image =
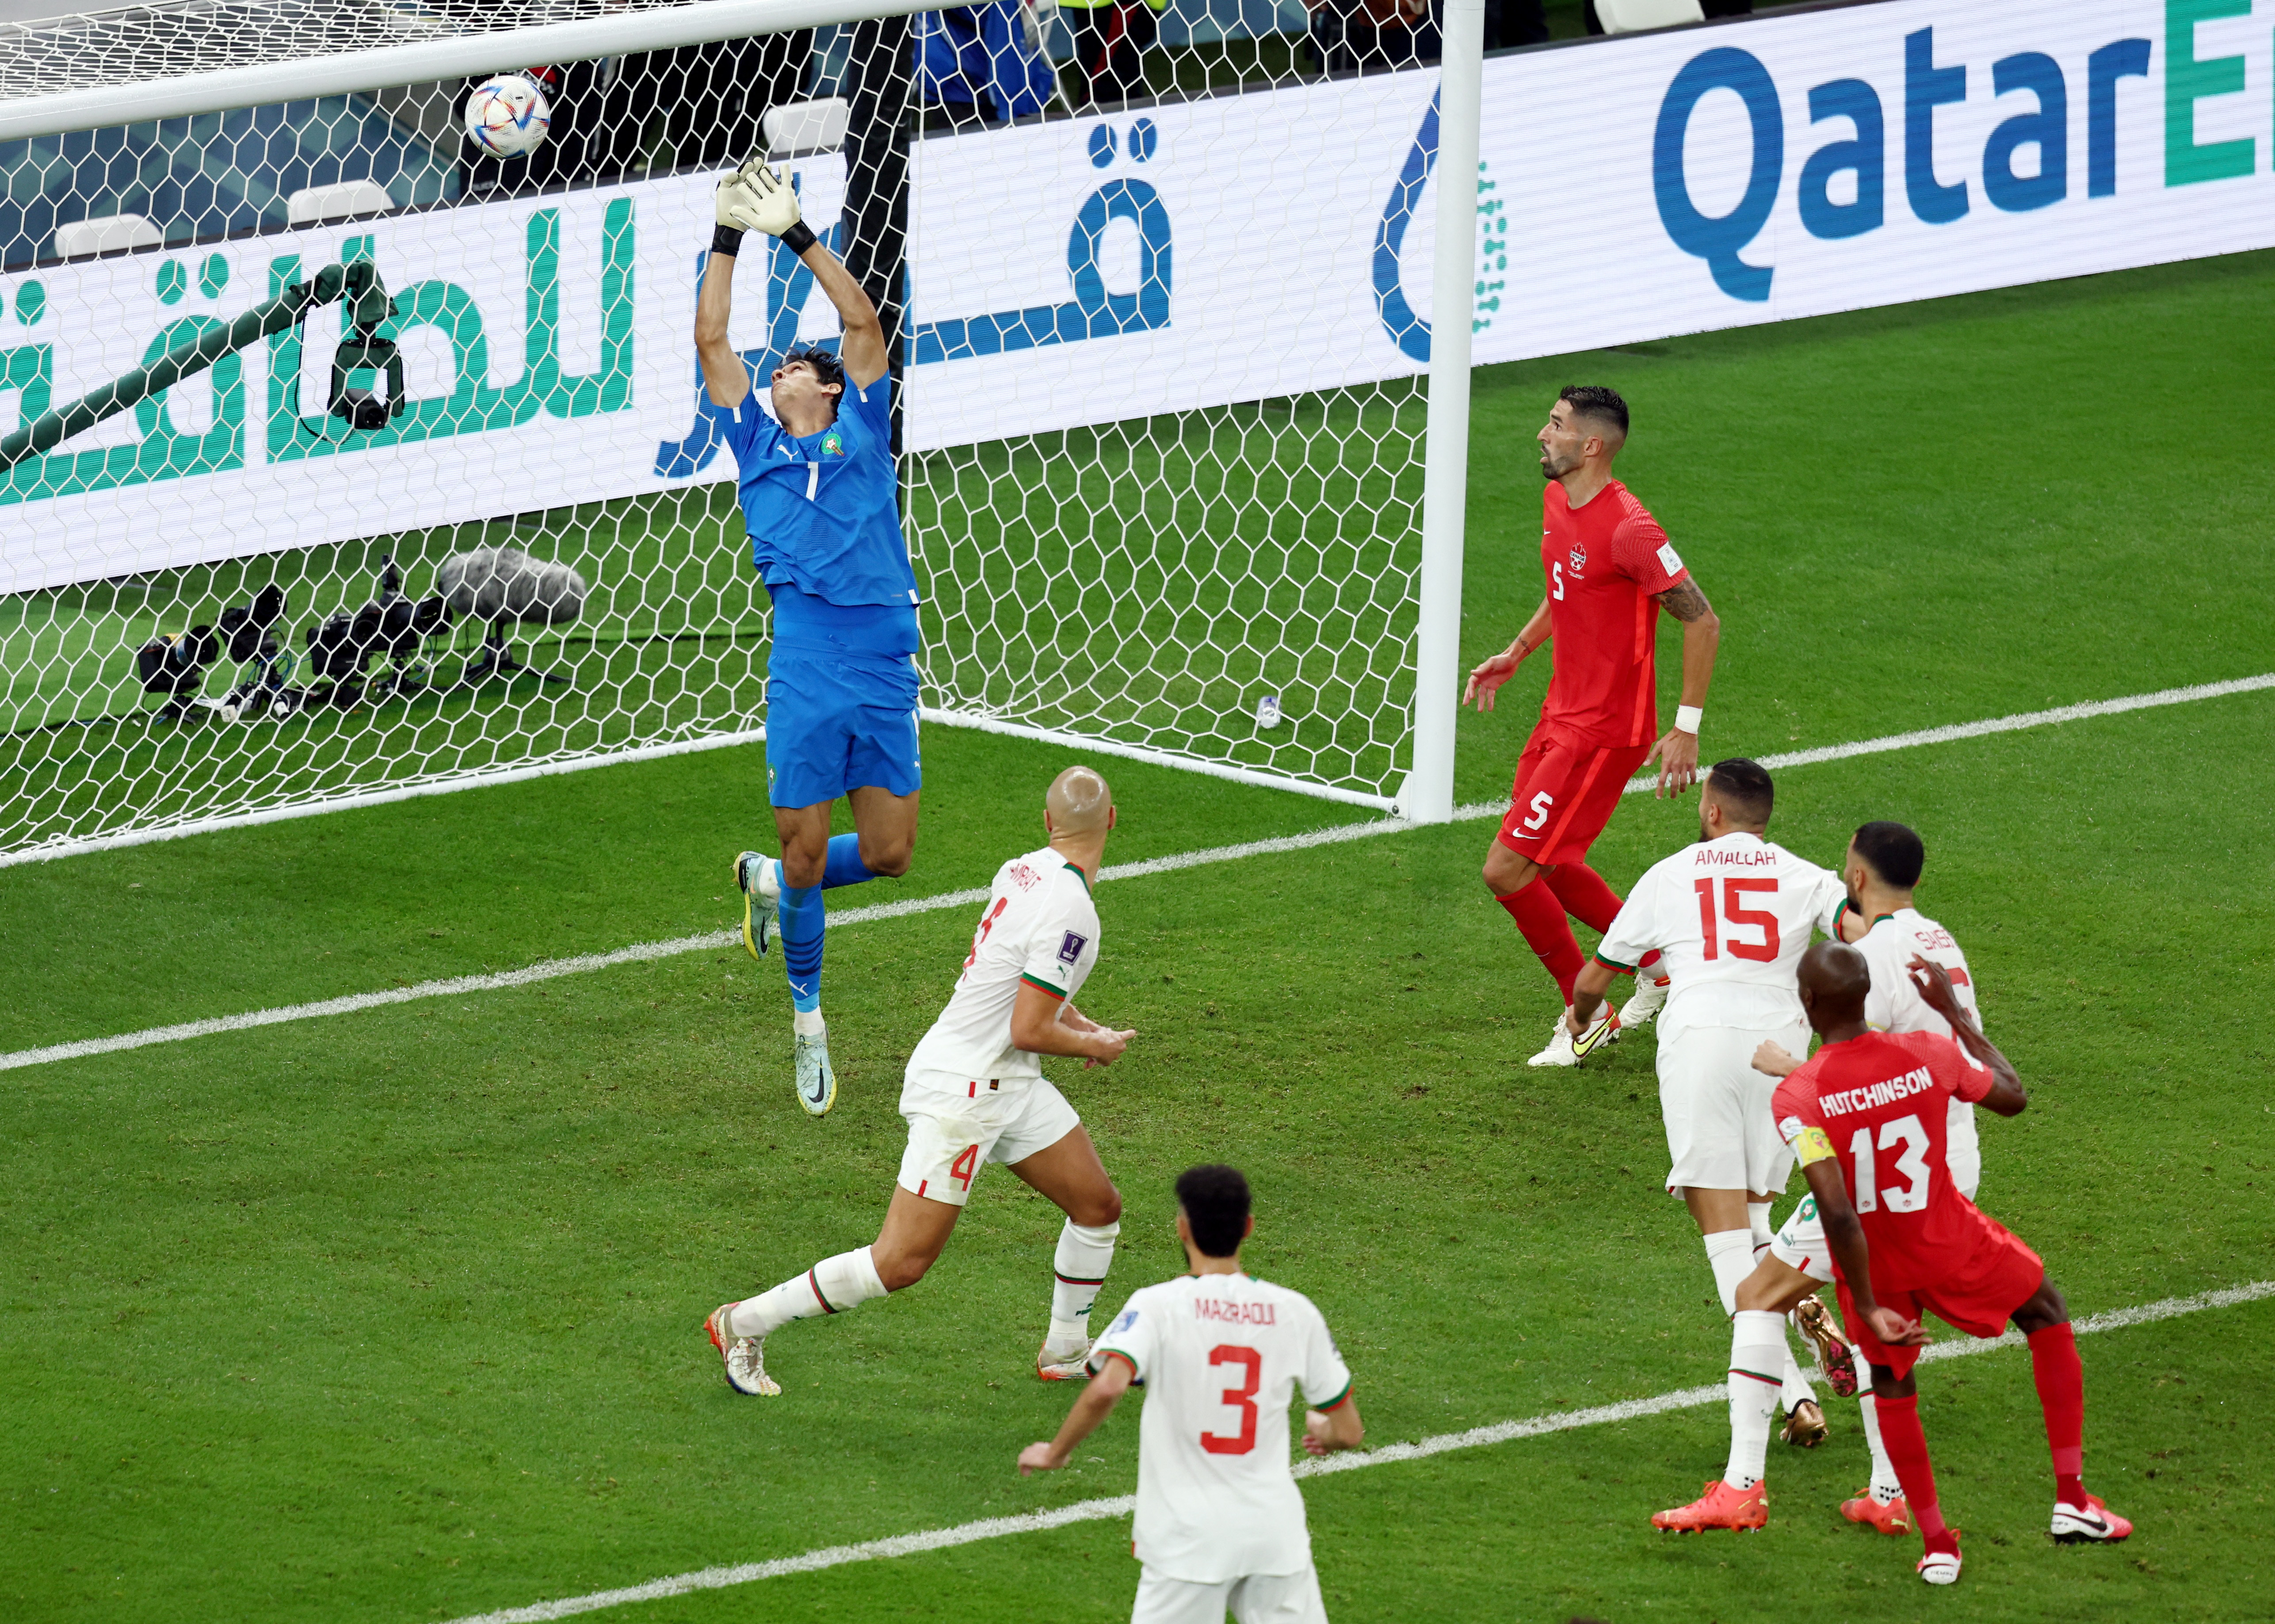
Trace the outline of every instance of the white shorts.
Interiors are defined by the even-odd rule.
[[[897,1180],[900,1186],[920,1197],[960,1206],[965,1204],[980,1167],[986,1162],[1016,1163],[1058,1142],[1080,1125],[1077,1113],[1054,1084],[1043,1077],[971,1080],[943,1073],[909,1073],[898,1107],[910,1129]]]
[[[1300,1573],[1282,1575],[1252,1575],[1216,1582],[1185,1581],[1160,1575],[1149,1567],[1143,1568],[1131,1616],[1133,1624],[1223,1624],[1228,1610],[1240,1624],[1328,1624],[1314,1567],[1307,1565]]]
[[[1805,1054],[1809,1030],[1798,1023],[1786,1028],[1763,1031],[1705,1026],[1661,1031],[1657,1059],[1662,1113],[1671,1163],[1666,1183],[1671,1193],[1685,1188],[1778,1192],[1786,1182],[1795,1158],[1776,1130],[1771,1100],[1780,1080],[1752,1069],[1753,1052],[1765,1040],[1777,1042],[1794,1054]]]
[[[1770,1250],[1778,1260],[1822,1283],[1830,1283],[1833,1277],[1833,1265],[1813,1196],[1804,1196],[1780,1227]],[[1954,1185],[1971,1200],[1979,1187],[1981,1159],[1972,1104],[1954,1099],[1951,1101],[1946,1129],[1946,1162]]]

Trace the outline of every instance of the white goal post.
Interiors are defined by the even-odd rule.
[[[1309,33],[1174,60],[1178,88],[1150,87],[1062,21],[1020,34],[1021,0],[919,15],[905,0],[716,0],[394,7],[367,0],[164,0],[0,32],[0,865],[762,738],[767,605],[751,572],[720,421],[696,392],[689,330],[714,175],[757,141],[766,111],[837,98],[839,110],[774,126],[848,129],[842,149],[779,153],[813,223],[887,313],[904,519],[923,591],[926,717],[1438,820],[1452,816],[1484,0],[1447,0],[1441,66],[1424,32],[1379,26],[1359,0],[1319,0]],[[793,343],[834,343],[835,319],[797,262],[771,244],[742,261],[733,340],[760,373]],[[467,79],[547,64],[555,133],[535,157],[502,162],[462,148],[456,117]],[[125,412],[28,450],[17,442],[49,414],[199,347],[212,352]],[[1334,301],[1364,311],[1380,353],[1325,352],[1303,336]],[[1326,219],[1372,251],[1372,276],[1331,277],[1305,254]],[[360,276],[394,313],[359,326]]]

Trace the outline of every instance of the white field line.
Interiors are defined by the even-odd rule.
[[[767,1561],[712,1567],[622,1588],[461,1618],[453,1624],[540,1624],[592,1612],[865,1561],[928,1552],[991,1539],[1131,1514],[1134,1496],[1086,1499],[1051,1509],[819,1550]],[[1637,1419],[1726,1401],[1726,1387],[1719,1383],[1578,1410],[1559,1412],[1296,1463],[1296,1477],[1314,1477],[1372,1468],[1561,1431]],[[2275,1281],[2265,1280],[2091,1315],[2073,1324],[2077,1334],[2097,1333],[2275,1296]],[[1968,1357],[2023,1343],[2021,1334],[2012,1332],[1994,1341],[1954,1340],[1937,1343],[1924,1353],[1923,1361]]]
[[[537,963],[515,971],[429,981],[405,986],[1,1054],[1,1071],[426,1000],[509,989],[568,976],[736,946],[737,932],[705,933]],[[2090,718],[2275,688],[2275,673],[2226,682],[2179,688],[1759,758],[1763,766],[1777,770]],[[1100,880],[1122,880],[1401,833],[1418,826],[1394,818],[1340,825],[1289,836],[1243,842],[1105,867]],[[970,889],[833,912],[829,924],[840,927],[933,910],[978,905],[987,893]],[[1462,804],[1454,813],[1457,821],[1498,818],[1505,808],[1501,802]],[[1624,793],[1648,792],[1655,781],[1647,775],[1629,782]]]

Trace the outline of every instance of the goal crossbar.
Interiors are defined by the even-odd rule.
[[[289,7],[281,0],[247,5],[182,0],[171,5],[132,7],[0,29],[0,78],[17,91],[0,99],[0,142],[117,125],[125,111],[138,123],[506,71],[539,64],[628,55],[750,36],[916,13],[926,8],[915,0],[716,0],[601,11],[586,17],[481,31],[479,14],[439,15],[428,27],[451,31],[395,44],[309,54],[311,32],[323,39],[326,11],[340,11],[338,37],[348,38],[349,9],[368,27],[368,7]],[[209,53],[191,39],[179,51],[187,71],[126,79],[97,73],[102,36],[131,22],[146,29],[154,18],[179,22],[185,37],[200,29],[216,34]],[[273,51],[269,58],[224,67],[200,66],[224,51],[231,60]],[[258,27],[263,17],[275,22],[273,34]]]

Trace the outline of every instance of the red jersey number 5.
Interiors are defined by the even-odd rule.
[[[1725,948],[1732,957],[1759,963],[1773,963],[1779,956],[1781,938],[1776,915],[1742,906],[1747,893],[1776,894],[1780,882],[1774,878],[1746,879],[1729,877],[1720,880],[1722,918],[1734,926],[1758,927],[1764,934],[1759,942],[1719,933],[1715,903],[1716,880],[1701,878],[1694,882],[1699,910],[1705,960],[1714,960]]]
[[[1202,1432],[1199,1441],[1206,1451],[1216,1454],[1244,1454],[1252,1451],[1256,1444],[1258,1414],[1254,1399],[1261,1386],[1261,1353],[1251,1348],[1221,1344],[1209,1353],[1209,1365],[1238,1364],[1244,1367],[1244,1379],[1240,1386],[1223,1389],[1221,1402],[1240,1411],[1240,1429],[1236,1436],[1225,1436],[1211,1431]]]

